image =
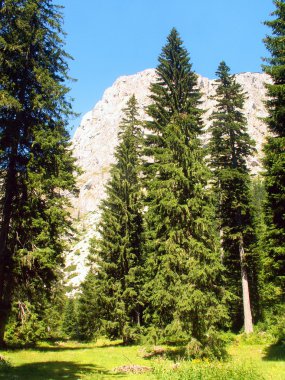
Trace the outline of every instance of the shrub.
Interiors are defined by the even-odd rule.
[[[45,338],[46,336],[46,329],[44,321],[39,320],[38,316],[32,309],[31,305],[27,303],[25,304],[27,311],[23,319],[19,319],[17,314],[15,312],[11,314],[10,320],[6,329],[5,336],[5,342],[10,346],[22,347],[25,346],[33,346],[36,342]]]

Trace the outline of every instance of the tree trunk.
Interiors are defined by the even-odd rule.
[[[250,301],[249,288],[248,281],[247,270],[245,262],[245,257],[243,239],[244,238],[240,237],[239,244],[240,261],[241,267],[242,290],[243,299],[244,321],[244,325],[245,333],[248,334],[252,333],[253,331],[252,317],[251,310]]]
[[[137,326],[140,327],[141,326],[140,313],[139,311],[136,311],[137,319]]]
[[[220,258],[222,265],[224,261],[224,256],[223,241],[223,230],[221,227],[219,232],[220,236]]]
[[[4,185],[3,206],[0,228],[0,345],[4,345],[4,336],[5,328],[11,305],[11,297],[12,283],[13,279],[11,278],[12,274],[12,260],[8,245],[8,241],[10,229],[10,225],[12,216],[13,201],[15,196],[16,188],[16,166],[17,142],[15,142],[12,148],[9,165],[7,169],[7,173]]]
[[[5,343],[4,338],[5,329],[9,314],[10,309],[10,305],[5,305],[5,303],[1,301],[0,304],[0,347],[5,347]]]

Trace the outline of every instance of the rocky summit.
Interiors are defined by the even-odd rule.
[[[145,107],[150,104],[149,93],[150,84],[156,80],[155,69],[149,69],[133,75],[119,77],[112,86],[105,91],[102,98],[91,111],[84,116],[80,125],[76,131],[72,141],[73,151],[79,165],[84,173],[78,178],[79,196],[72,199],[73,213],[76,220],[79,233],[77,241],[67,256],[67,270],[71,285],[77,287],[84,278],[87,272],[86,261],[88,255],[89,243],[90,238],[96,233],[96,226],[100,217],[99,206],[105,194],[105,186],[109,178],[110,167],[114,161],[114,150],[118,142],[118,136],[119,126],[123,115],[123,111],[130,96],[134,94],[137,98],[141,120],[146,120]],[[248,163],[253,175],[257,175],[261,169],[262,146],[267,132],[263,118],[267,115],[264,103],[266,96],[265,83],[270,82],[269,77],[265,74],[247,72],[235,75],[237,82],[241,84],[247,97],[245,104],[244,113],[248,121],[249,134],[256,142],[256,154]],[[215,81],[198,75],[198,85],[203,95],[201,106],[204,110],[205,134],[203,138],[205,145],[209,136],[207,132],[210,123],[209,118],[216,103],[212,98],[215,92],[216,85]]]

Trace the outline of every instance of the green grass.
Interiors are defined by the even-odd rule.
[[[144,374],[140,375],[129,375],[114,373],[112,369],[124,365],[135,364],[149,366],[149,361],[140,357],[139,352],[140,347],[136,346],[122,346],[118,344],[100,341],[95,344],[81,344],[69,342],[58,345],[50,345],[46,344],[36,349],[15,350],[0,352],[9,362],[12,366],[0,369],[0,379],[10,380],[14,379],[41,380],[57,380],[62,379],[77,380],[82,379],[86,380],[117,379],[150,379],[150,377]]]
[[[247,363],[252,363],[259,372],[263,374],[265,380],[285,380],[285,344],[281,344],[277,345],[273,344],[248,344],[240,342],[237,342],[229,347],[229,353],[231,357],[233,362],[240,364]]]
[[[196,360],[191,362],[183,361],[179,356],[179,350],[176,355],[175,349],[166,350],[163,356],[154,355],[144,359],[142,346],[123,346],[116,342],[100,341],[95,344],[82,344],[69,342],[56,345],[43,344],[36,349],[14,350],[2,351],[0,355],[4,356],[9,362],[10,366],[0,365],[0,379],[11,380],[95,380],[111,379],[166,380],[270,380],[285,380],[285,358],[284,345],[256,344],[249,344],[238,339],[229,346],[229,359],[226,363],[216,362],[208,362]],[[141,365],[150,367],[154,369],[153,373],[135,374],[115,373],[112,369],[124,365]]]

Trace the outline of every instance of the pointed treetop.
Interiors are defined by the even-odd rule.
[[[162,52],[158,59],[160,64],[156,70],[160,71],[160,66],[165,64],[167,61],[171,65],[175,65],[178,70],[181,66],[181,63],[185,65],[189,65],[187,72],[190,72],[192,66],[190,63],[189,53],[183,45],[183,42],[176,28],[172,28],[168,36],[166,45],[162,48]]]
[[[170,32],[167,38],[168,41],[176,40],[181,42],[182,44],[182,41],[180,37],[179,33],[175,27],[173,27]]]
[[[167,124],[174,113],[188,113],[190,109],[197,106],[201,95],[197,88],[197,76],[192,70],[192,66],[187,49],[185,48],[177,30],[173,28],[167,38],[167,41],[158,58],[159,63],[156,69],[157,78],[157,82],[151,85],[151,98],[155,103],[149,107],[149,115],[155,119],[160,120],[160,123]]]
[[[230,69],[225,62],[226,61],[221,61],[215,74],[217,75],[219,79],[224,85],[229,84],[230,84],[230,80],[233,76],[230,73]]]

